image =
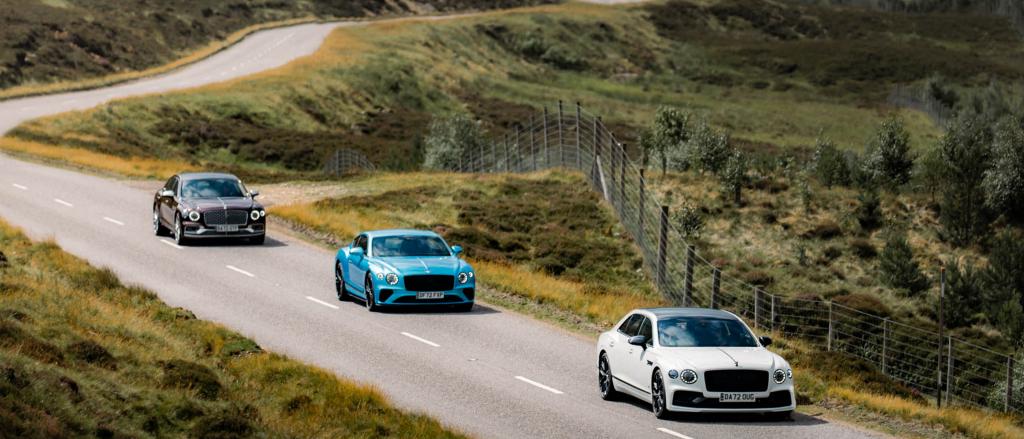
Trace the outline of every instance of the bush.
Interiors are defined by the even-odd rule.
[[[684,205],[673,213],[674,219],[679,228],[680,233],[684,239],[699,239],[705,225],[705,220],[699,209],[690,205]]]
[[[982,184],[985,194],[986,205],[995,211],[1009,214],[1018,221],[1024,220],[1024,127],[1021,120],[1014,118],[1007,118],[998,124],[992,146],[992,167],[985,172]]]
[[[836,148],[834,143],[831,139],[819,137],[816,142],[813,161],[815,174],[821,183],[829,188],[835,185],[845,186],[851,184],[851,177],[846,156],[841,151]]]
[[[989,305],[988,313],[990,318],[1006,339],[1018,348],[1024,347],[1024,238],[1018,233],[1004,231],[995,238],[989,256],[989,264],[984,273],[986,290],[985,302]]]
[[[877,191],[869,188],[862,191],[858,196],[858,204],[855,213],[855,218],[862,229],[866,231],[872,231],[880,227],[882,221],[880,207],[880,200]]]
[[[892,313],[888,306],[877,297],[873,295],[858,293],[852,293],[834,297],[832,301],[839,304],[856,310],[861,312],[870,314],[881,317],[890,317]]]
[[[743,187],[747,181],[747,174],[748,164],[747,159],[744,154],[739,151],[733,151],[730,155],[719,175],[719,180],[724,194],[731,197],[733,203],[737,205],[741,204],[741,192]]]
[[[869,240],[860,238],[857,238],[850,241],[849,245],[854,254],[863,259],[868,259],[877,256],[877,250]]]
[[[910,296],[915,296],[929,287],[928,279],[922,274],[917,263],[913,258],[913,253],[904,232],[889,231],[886,244],[880,256],[879,263],[879,270],[881,279],[886,285],[900,290]]]
[[[468,163],[470,157],[477,155],[485,143],[485,133],[477,121],[464,114],[457,114],[444,118],[436,119],[431,122],[428,135],[424,138],[425,148],[425,161],[424,166],[429,169],[442,170],[455,170],[465,163]]]
[[[834,238],[842,235],[842,231],[839,225],[835,221],[829,220],[824,220],[802,234],[802,238],[813,238],[826,240]]]
[[[697,126],[687,144],[687,149],[696,167],[703,171],[708,171],[717,174],[722,170],[732,154],[729,138],[727,134],[714,129],[703,119]]]
[[[941,162],[941,185],[942,197],[940,219],[945,237],[956,245],[965,246],[976,242],[988,234],[988,220],[989,216],[984,203],[986,198],[982,185],[985,173],[988,169],[991,155],[989,144],[991,138],[980,119],[968,117],[954,122],[940,142],[937,153]]]
[[[210,369],[200,364],[182,360],[171,360],[162,364],[163,374],[163,385],[170,388],[187,389],[196,391],[198,396],[204,399],[216,399],[219,395],[222,386],[214,372]]]
[[[865,167],[874,182],[892,187],[897,187],[905,184],[909,181],[914,163],[910,153],[909,135],[900,119],[894,117],[884,121],[868,145]]]
[[[67,351],[73,356],[85,362],[109,369],[116,369],[116,362],[113,356],[102,346],[92,341],[86,340],[77,342],[68,346]]]

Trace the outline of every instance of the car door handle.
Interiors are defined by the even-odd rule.
[[[648,366],[653,366],[653,362],[649,360],[646,361],[646,362]]]
[[[609,344],[609,347],[613,347],[615,346],[615,342],[613,341],[612,340]]]

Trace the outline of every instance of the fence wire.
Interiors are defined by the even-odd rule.
[[[829,301],[791,298],[775,295],[721,270],[702,257],[671,218],[670,210],[647,185],[644,169],[627,154],[626,149],[597,117],[586,112],[578,104],[567,109],[560,101],[557,106],[531,118],[508,135],[467,152],[454,171],[471,173],[526,172],[557,168],[576,170],[584,175],[589,186],[608,203],[643,256],[645,271],[668,302],[674,305],[726,309],[750,321],[755,328],[800,338],[824,350],[847,353],[871,364],[887,376],[925,394],[936,395],[941,391],[941,402],[1024,414],[1024,368],[1012,357],[960,339],[864,312]]]

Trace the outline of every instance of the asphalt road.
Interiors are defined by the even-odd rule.
[[[338,303],[333,294],[332,253],[272,232],[263,247],[223,244],[181,248],[152,234],[150,221],[152,194],[117,181],[17,160],[0,154],[0,216],[37,239],[52,238],[66,250],[97,265],[111,268],[127,283],[139,284],[157,293],[166,303],[191,309],[198,317],[224,324],[256,340],[260,345],[381,389],[397,406],[431,415],[451,427],[478,437],[517,438],[607,437],[612,438],[851,438],[876,436],[857,428],[798,414],[795,422],[764,422],[759,416],[690,418],[674,421],[657,421],[640,402],[607,403],[598,398],[593,342],[521,315],[484,306],[469,314],[423,312],[370,314],[358,303]],[[264,31],[213,57],[173,73],[104,89],[0,102],[0,132],[27,119],[95,106],[108,100],[140,94],[157,93],[217,82],[276,67],[313,51],[335,25],[316,24]]]

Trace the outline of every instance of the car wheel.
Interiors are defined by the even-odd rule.
[[[665,419],[669,414],[666,403],[666,393],[660,371],[655,369],[651,387],[652,401],[652,409],[656,418],[661,419]]]
[[[188,241],[187,238],[185,238],[182,224],[180,214],[175,214],[174,228],[173,233],[175,242],[177,245],[182,246],[187,245]]]
[[[265,235],[266,234],[255,237],[249,238],[249,242],[254,245],[263,245],[265,241]]]
[[[787,421],[791,421],[792,417],[793,411],[785,411],[781,412],[769,412],[764,414],[769,420],[782,422]]]
[[[335,282],[337,297],[339,301],[347,301],[348,295],[344,282],[342,269],[339,263],[335,263]]]
[[[379,307],[376,301],[373,290],[372,281],[369,276],[366,279],[364,288],[365,300],[366,307],[370,312],[374,312],[378,311]]]
[[[164,236],[169,234],[169,230],[163,225],[160,219],[158,206],[154,206],[153,213],[153,228],[155,236]]]
[[[617,399],[618,393],[615,389],[608,360],[606,354],[602,353],[599,359],[598,370],[598,380],[599,388],[603,400],[609,401]]]

